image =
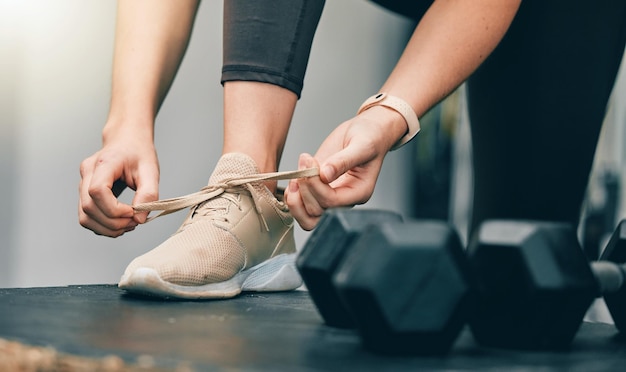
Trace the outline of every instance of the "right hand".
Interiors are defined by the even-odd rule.
[[[80,169],[81,180],[79,186],[79,221],[81,225],[97,234],[112,237],[117,237],[134,229],[137,225],[146,222],[147,212],[135,214],[132,206],[122,203],[117,200],[120,190],[114,195],[114,184],[119,185],[121,181],[136,192],[132,204],[158,200],[159,167],[157,155],[152,139],[139,136],[133,133],[125,133],[105,140],[101,149],[81,162]]]

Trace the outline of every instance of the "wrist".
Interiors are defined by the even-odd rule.
[[[390,151],[394,146],[407,132],[407,125],[403,117],[396,111],[384,106],[375,106],[363,111],[358,115],[367,120],[379,128],[380,138],[384,141],[380,142],[385,146],[386,151]]]
[[[417,115],[411,106],[401,98],[390,95],[386,93],[379,93],[370,97],[362,104],[357,113],[358,114],[376,107],[382,107],[396,112],[396,122],[399,115],[404,121],[404,132],[395,143],[391,146],[390,150],[395,150],[407,143],[420,131],[420,124]]]
[[[128,140],[146,142],[144,141],[154,142],[154,121],[147,118],[125,118],[119,119],[110,117],[107,121],[102,131],[102,138],[103,144],[120,140]]]
[[[113,135],[116,133],[130,130],[141,133],[148,133],[152,135],[157,112],[154,97],[150,94],[147,95],[133,94],[133,90],[130,88],[114,90],[111,96],[111,101],[107,121],[103,130],[103,136],[107,137],[109,133]],[[153,90],[146,89],[145,94]]]

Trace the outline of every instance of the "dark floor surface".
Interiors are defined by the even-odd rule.
[[[183,362],[197,370],[266,370],[271,371],[362,370],[525,370],[529,369],[594,371],[603,370],[624,370],[626,362],[626,343],[611,325],[587,323],[583,324],[570,350],[563,352],[522,352],[481,348],[475,345],[469,332],[464,332],[446,357],[390,357],[373,354],[362,349],[357,335],[348,330],[339,330],[324,326],[306,291],[283,293],[246,294],[231,300],[198,302],[184,301],[165,301],[129,296],[115,286],[97,285],[50,288],[0,289],[0,337],[32,345],[51,346],[61,352],[83,356],[98,357],[114,354],[133,364],[141,356],[152,357],[158,367],[171,368]]]

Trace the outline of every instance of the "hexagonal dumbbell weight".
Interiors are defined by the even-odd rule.
[[[333,281],[349,310],[353,314],[365,348],[375,351],[392,354],[442,354],[449,351],[471,313],[472,304],[470,272],[460,240],[455,230],[444,222],[426,221],[408,221],[404,223],[387,223],[371,227],[357,239],[334,276]]]
[[[337,293],[332,282],[332,277],[345,255],[349,250],[354,239],[371,226],[385,222],[402,222],[402,216],[390,211],[370,209],[359,209],[337,208],[327,210],[320,220],[316,228],[309,237],[297,258],[296,265],[315,305],[326,324],[334,327],[347,328],[354,327],[354,322]]]
[[[574,337],[589,307],[596,297],[606,293],[607,302],[617,324],[624,324],[624,286],[625,270],[622,264],[626,259],[623,221],[618,227],[600,261],[589,264],[579,244],[575,230],[568,224],[560,223],[527,221],[495,220],[482,223],[468,250],[470,264],[477,279],[478,308],[470,324],[474,336],[480,345],[527,349],[561,349],[567,347]]]

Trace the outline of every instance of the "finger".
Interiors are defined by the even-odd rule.
[[[357,204],[363,204],[371,195],[373,187],[369,187],[372,183],[364,173],[365,178],[361,179],[356,176],[345,174],[341,183],[335,184],[326,184],[318,177],[314,177],[298,180],[299,191],[305,207],[311,215],[320,216],[323,211],[329,208],[344,207],[352,207]],[[308,167],[318,165],[314,158],[306,158],[306,154],[303,161]],[[373,183],[375,185],[375,178]]]
[[[285,195],[285,201],[291,213],[294,218],[298,223],[305,231],[309,231],[313,229],[317,224],[320,217],[310,216],[304,207],[303,203],[298,190],[298,184],[297,180],[291,180],[289,184],[288,191]]]
[[[97,235],[101,235],[115,238],[120,236],[127,232],[131,231],[135,229],[136,225],[130,225],[126,227],[119,229],[111,229],[99,223],[95,220],[88,217],[83,213],[79,213],[79,221],[82,226],[92,231]],[[129,223],[134,223],[131,218],[127,220],[131,222]]]
[[[322,163],[320,170],[320,178],[321,182],[330,184],[332,191],[313,180],[309,181],[309,190],[313,195],[324,207],[351,206],[367,202],[372,195],[384,156],[379,158],[374,147],[364,143],[353,141],[341,151],[329,155]]]
[[[134,214],[132,207],[126,204],[119,202],[112,191],[113,183],[122,176],[122,167],[114,165],[110,162],[96,162],[87,190],[89,196],[94,202],[96,207],[108,218],[122,218],[120,217],[132,218]]]
[[[371,146],[362,145],[356,142],[353,142],[341,150],[327,157],[320,168],[320,178],[325,183],[331,183],[350,170],[359,166],[367,163],[376,157],[376,153]]]
[[[154,201],[158,200],[159,169],[155,167],[148,166],[140,168],[137,178],[135,182],[136,186],[136,192],[132,202],[133,206],[142,203]],[[133,218],[137,223],[142,224],[146,222],[149,212],[137,212]]]
[[[314,194],[310,190],[310,185],[316,181],[321,184],[318,176],[314,177],[297,179],[298,187],[298,191],[304,207],[310,217],[318,217],[322,215],[324,211],[324,207],[319,202]],[[309,168],[317,166],[317,162],[308,154],[300,154],[298,165],[299,169]],[[326,188],[330,188],[331,187],[325,184]]]
[[[138,224],[130,217],[111,218],[105,215],[95,204],[91,198],[81,200],[79,208],[79,221],[82,226],[96,231],[106,235],[111,235],[107,232],[116,231],[122,231],[135,226]]]
[[[81,165],[81,180],[79,183],[79,202],[78,215],[79,223],[84,227],[93,231],[99,235],[104,235],[114,237],[121,235],[125,232],[130,231],[135,228],[136,224],[130,218],[114,219],[107,218],[94,204],[87,191],[87,186],[90,182],[92,173],[89,169],[90,163],[86,160]]]

